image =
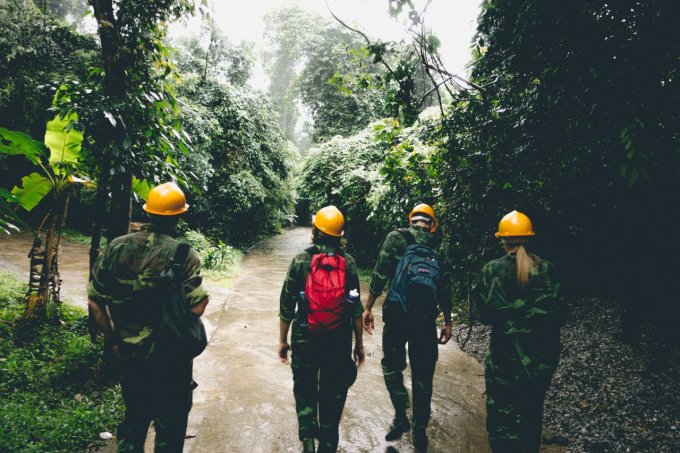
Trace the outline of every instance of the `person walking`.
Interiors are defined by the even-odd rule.
[[[88,289],[88,305],[98,326],[119,359],[121,385],[126,414],[117,431],[117,452],[143,452],[149,424],[153,420],[156,433],[155,452],[182,452],[189,413],[192,403],[192,392],[196,385],[192,378],[192,360],[194,352],[188,355],[174,342],[170,352],[162,352],[165,345],[161,337],[163,331],[160,322],[169,303],[186,304],[190,307],[174,306],[175,312],[186,314],[180,320],[199,328],[204,333],[198,317],[202,315],[210,298],[201,283],[199,254],[187,244],[181,244],[175,239],[177,222],[188,208],[183,191],[172,182],[153,187],[143,208],[148,214],[150,223],[147,229],[113,239],[95,263]],[[175,280],[162,277],[173,264],[178,275]],[[182,331],[189,326],[176,325],[177,330]],[[199,349],[205,348],[205,340],[203,336]]]
[[[491,338],[485,361],[487,428],[492,452],[534,453],[539,451],[544,398],[560,357],[560,329],[565,319],[565,311],[559,296],[560,284],[556,281],[552,264],[527,251],[528,239],[535,235],[531,220],[521,212],[512,211],[501,219],[495,236],[500,238],[505,255],[486,264],[483,268],[475,291],[480,322],[491,326]]]
[[[344,224],[344,216],[335,206],[326,206],[318,211],[312,221],[312,238],[313,246],[299,253],[293,258],[281,291],[279,316],[280,320],[279,358],[282,363],[289,364],[288,351],[292,351],[291,363],[294,385],[294,395],[299,428],[299,436],[305,453],[316,451],[314,437],[319,439],[318,452],[336,452],[339,440],[339,425],[348,390],[356,379],[357,369],[365,358],[362,340],[362,307],[360,299],[358,271],[354,259],[342,249],[340,242]],[[291,346],[288,342],[288,334],[292,323]],[[352,331],[355,336],[355,346],[352,352]]]
[[[403,372],[406,367],[406,346],[407,342],[412,378],[413,406],[413,443],[417,450],[426,451],[428,442],[426,428],[429,421],[433,377],[438,356],[438,344],[445,344],[451,339],[451,309],[450,300],[442,290],[436,256],[431,248],[434,233],[438,227],[434,210],[428,204],[419,204],[409,213],[409,228],[396,230],[388,234],[382,245],[372,276],[367,303],[363,315],[364,328],[371,335],[374,329],[373,305],[389,281],[389,291],[383,306],[383,358],[381,362],[385,383],[395,411],[394,419],[385,437],[387,441],[396,440],[412,428],[407,415],[409,397],[403,382]],[[436,330],[437,302],[443,314],[445,323],[438,340]],[[416,271],[409,276],[409,268]]]

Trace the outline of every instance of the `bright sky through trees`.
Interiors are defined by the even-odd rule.
[[[290,5],[297,5],[307,10],[327,17],[331,17],[328,7],[346,23],[360,29],[373,39],[398,40],[404,36],[406,27],[388,16],[388,0],[298,0],[218,0],[210,5],[215,21],[232,42],[237,43],[243,40],[255,43],[257,50],[262,48],[264,31],[262,18],[272,10]],[[480,0],[431,0],[425,16],[427,25],[442,42],[441,54],[448,70],[453,73],[466,74],[465,65],[469,62],[471,41],[475,32]],[[200,15],[180,24],[174,24],[170,30],[170,37],[197,32],[200,27]],[[269,83],[258,64],[254,75],[250,82],[256,88],[265,89]],[[415,0],[414,3],[420,11],[428,2],[424,0]]]

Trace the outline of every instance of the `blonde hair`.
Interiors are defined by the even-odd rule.
[[[529,281],[529,277],[535,265],[535,261],[528,253],[524,245],[527,241],[526,238],[521,238],[506,238],[502,241],[504,245],[512,248],[516,248],[516,276],[518,285],[522,288],[526,287]]]
[[[527,285],[529,280],[529,276],[535,265],[534,261],[531,257],[527,252],[523,244],[518,244],[517,252],[516,256],[517,278],[517,282],[520,287],[523,288]]]

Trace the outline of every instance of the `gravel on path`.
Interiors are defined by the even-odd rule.
[[[579,452],[680,452],[680,346],[669,341],[663,341],[650,325],[646,325],[639,345],[632,346],[620,340],[621,308],[615,302],[596,299],[580,299],[569,302],[570,316],[561,333],[562,355],[550,389],[546,397],[544,419],[544,441],[568,445],[568,451]],[[488,345],[490,327],[476,325],[464,349],[482,363]],[[460,344],[467,337],[468,325],[459,325],[454,330],[454,337],[458,336]]]

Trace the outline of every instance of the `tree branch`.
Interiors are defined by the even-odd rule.
[[[325,0],[326,5],[330,13],[334,19],[344,27],[351,31],[352,31],[362,36],[366,42],[370,46],[374,44],[372,42],[365,33],[348,25],[344,22],[334,13],[329,4],[327,0]],[[394,72],[388,63],[380,56],[380,61],[386,68],[390,74],[394,74]]]

